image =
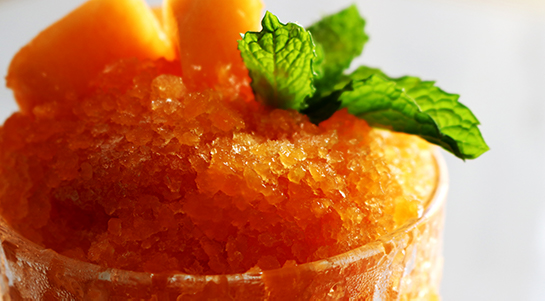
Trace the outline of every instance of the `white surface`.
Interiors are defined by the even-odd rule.
[[[442,293],[444,301],[470,300],[545,300],[545,158],[542,154],[545,150],[545,100],[542,90],[545,86],[545,16],[542,1],[528,0],[529,5],[522,5],[520,1],[484,0],[478,4],[473,1],[423,0],[268,0],[267,8],[279,16],[282,22],[297,21],[306,26],[321,16],[356,2],[368,21],[367,31],[372,35],[362,58],[356,62],[379,67],[392,76],[417,75],[425,79],[435,79],[445,91],[462,94],[461,101],[472,109],[483,124],[482,131],[492,150],[475,161],[463,162],[446,154],[450,170],[451,188],[449,195],[445,236],[445,263]],[[0,0],[0,73],[4,75],[11,57],[40,30],[82,2],[74,0]],[[5,119],[16,108],[10,92],[3,88],[0,92],[0,121]]]

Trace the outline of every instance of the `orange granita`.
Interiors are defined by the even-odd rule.
[[[105,266],[137,271],[155,272],[174,271],[195,274],[239,273],[254,269],[268,270],[325,258],[353,249],[376,239],[420,215],[434,187],[436,178],[433,151],[426,142],[412,136],[371,129],[366,122],[341,110],[317,127],[298,112],[268,108],[255,102],[248,86],[248,80],[225,69],[216,88],[193,92],[184,85],[178,61],[125,59],[113,64],[91,81],[90,92],[80,101],[70,103],[70,107],[48,107],[42,115],[39,105],[33,109],[33,115],[17,113],[10,117],[0,129],[0,213],[12,227],[36,243],[71,257]]]

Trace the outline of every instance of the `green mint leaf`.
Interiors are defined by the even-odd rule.
[[[347,85],[348,81],[337,84],[343,76],[343,71],[349,67],[353,59],[361,54],[364,45],[368,38],[364,31],[365,22],[359,13],[355,5],[334,14],[326,17],[308,28],[311,33],[316,44],[316,52],[317,56],[313,61],[313,67],[315,74],[315,84],[318,92],[311,98],[306,100],[308,107],[300,111],[309,117],[310,121],[316,124],[327,119],[337,111],[341,105],[340,97],[342,93],[351,89],[351,86]]]
[[[447,93],[435,86],[433,81],[423,81],[418,78],[406,76],[395,80],[397,86],[403,88],[408,95],[413,98],[423,112],[431,116],[438,126],[442,134],[455,140],[460,151],[464,155],[463,159],[474,159],[478,157],[489,149],[478,127],[480,123],[471,111],[464,105],[458,101],[459,95]]]
[[[342,104],[341,97],[344,92],[353,90],[352,85],[348,84],[343,87],[332,92],[325,96],[317,94],[318,96],[313,98],[308,101],[308,107],[300,112],[308,116],[310,121],[315,124],[319,124],[321,122],[326,120],[334,114],[340,108]]]
[[[333,90],[337,90],[342,89],[346,86],[353,81],[363,80],[367,79],[373,75],[377,74],[381,76],[382,78],[392,80],[379,69],[365,66],[360,66],[354,71],[350,75],[342,74],[338,80],[333,87]]]
[[[318,123],[327,119],[340,108],[346,107],[350,113],[368,121],[370,125],[421,136],[429,142],[439,145],[462,159],[474,159],[489,149],[484,141],[478,128],[479,122],[467,107],[458,102],[459,95],[446,93],[434,85],[434,82],[422,81],[415,77],[389,78],[381,70],[362,66],[349,75],[343,73],[350,65],[353,59],[360,54],[368,38],[364,31],[365,22],[360,16],[354,5],[336,14],[326,17],[310,27],[308,31],[296,24],[290,23],[286,24],[280,23],[277,17],[267,11],[262,21],[263,30],[259,32],[247,32],[239,42],[239,50],[252,79],[252,87],[258,101],[277,108],[294,109],[306,114],[313,123]]]
[[[324,77],[324,67],[323,65],[325,57],[324,49],[322,45],[315,42],[316,49],[315,47],[316,58],[313,61],[314,79],[315,79],[314,83],[316,86],[316,80],[320,79]]]
[[[475,159],[488,149],[477,126],[479,122],[467,107],[458,102],[458,95],[449,94],[434,86],[434,82],[424,82],[414,77],[403,77],[399,79],[388,79],[380,70],[366,67],[359,67],[350,77],[354,78],[351,83],[352,91],[344,92],[341,97],[342,106],[348,108],[349,112],[367,121],[373,126],[386,128],[401,132],[418,135],[430,142],[438,145],[462,159]]]
[[[318,49],[318,58],[322,57],[322,62],[315,62],[315,68],[317,75],[316,86],[318,90],[327,92],[336,83],[343,73],[350,65],[353,59],[360,55],[366,42],[368,37],[364,31],[365,21],[360,15],[356,6],[353,5],[335,14],[327,16],[322,19],[308,28],[312,35]]]
[[[307,107],[305,100],[315,93],[313,65],[313,61],[316,57],[315,46],[310,33],[300,26],[293,23],[284,24],[279,22],[278,18],[267,11],[262,21],[262,32],[247,32],[239,42],[238,47],[252,79],[251,85],[258,100],[266,104],[277,108],[301,110]]]
[[[345,81],[356,80],[363,80],[368,78],[373,75],[378,74],[384,78],[391,80],[391,78],[386,75],[379,69],[366,66],[360,66],[348,76],[345,76]]]
[[[421,112],[417,104],[401,89],[397,87],[395,82],[390,81],[378,75],[373,75],[367,79],[354,81],[349,84],[352,86],[352,91],[347,91],[341,96],[342,106],[347,108],[350,113],[360,118],[364,119],[371,125],[386,128],[391,130],[420,135],[426,139],[431,139],[434,143],[438,142],[442,143],[440,139],[436,139],[440,134],[437,126],[431,117]],[[448,142],[445,146],[455,153],[459,153],[455,143],[453,150]]]

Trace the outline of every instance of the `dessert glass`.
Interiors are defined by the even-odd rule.
[[[404,226],[370,243],[345,253],[322,260],[279,269],[228,275],[194,275],[170,273],[143,273],[107,268],[63,256],[50,249],[45,249],[27,240],[11,229],[0,216],[0,296],[5,300],[106,300],[135,299],[158,300],[206,300],[210,299],[255,300],[337,300],[341,299],[384,300],[437,300],[442,269],[442,232],[448,181],[446,166],[438,150],[435,155],[438,178],[436,187],[421,217],[410,221]]]

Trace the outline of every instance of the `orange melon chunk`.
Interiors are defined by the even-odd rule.
[[[159,22],[161,27],[164,27],[163,9],[163,6],[153,6],[152,9],[152,11],[156,18]]]
[[[259,30],[261,15],[263,5],[260,0],[165,0],[164,7],[165,27],[172,40],[178,45],[184,81],[190,88],[199,90],[216,86],[224,68],[230,68],[233,74],[237,76],[248,76],[237,47],[237,42],[240,38],[240,34],[250,30]]]
[[[22,112],[30,115],[36,107],[46,104],[65,107],[61,114],[70,112],[71,108],[67,104],[85,94],[90,80],[112,63],[123,58],[155,59],[163,57],[172,60],[176,53],[171,42],[164,33],[159,22],[144,0],[90,0],[71,13],[42,32],[16,54],[9,68],[7,79],[7,84],[13,91]]]

